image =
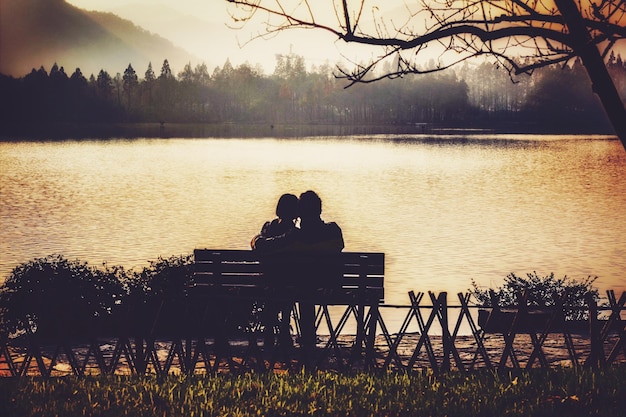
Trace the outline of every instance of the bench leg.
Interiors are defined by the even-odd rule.
[[[315,323],[316,315],[314,302],[299,302],[300,312],[301,334],[301,344],[303,356],[303,363],[305,367],[309,367],[313,364],[313,360],[316,344],[316,336]]]

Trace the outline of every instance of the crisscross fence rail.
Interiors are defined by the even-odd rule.
[[[486,368],[495,372],[536,367],[566,366],[577,367],[604,367],[626,362],[626,321],[623,317],[626,309],[626,291],[618,299],[613,291],[608,291],[606,301],[599,306],[590,296],[584,307],[574,307],[581,310],[588,319],[583,322],[568,319],[566,313],[574,308],[558,301],[553,307],[537,308],[528,305],[526,294],[520,294],[517,306],[485,308],[474,304],[469,293],[457,293],[457,301],[449,302],[447,293],[416,292],[410,291],[408,305],[376,305],[364,311],[356,306],[338,309],[331,305],[318,305],[316,320],[317,339],[314,353],[300,348],[301,328],[299,307],[296,302],[290,312],[292,335],[275,335],[276,339],[268,340],[267,330],[259,327],[221,339],[211,334],[190,334],[183,330],[161,334],[154,331],[155,325],[111,335],[89,335],[79,339],[58,337],[53,340],[40,340],[35,333],[16,338],[0,335],[0,375],[7,377],[106,374],[145,374],[241,372],[254,371],[280,372],[300,368],[304,364],[319,369],[376,369],[410,371],[430,369],[437,375],[451,370],[466,373],[478,368]],[[354,331],[355,326],[369,334],[357,336]]]
[[[547,368],[553,366],[592,367],[604,367],[626,361],[626,343],[624,314],[626,299],[625,291],[618,300],[610,289],[607,293],[607,304],[599,307],[593,298],[587,297],[586,306],[574,307],[565,305],[559,300],[551,307],[538,308],[527,305],[527,294],[520,294],[518,305],[505,308],[498,307],[497,302],[488,308],[471,304],[471,294],[457,294],[459,303],[453,305],[448,303],[447,293],[419,293],[409,292],[410,306],[387,306],[408,310],[398,332],[391,333],[382,319],[379,324],[383,338],[377,346],[381,350],[381,367],[408,370],[429,368],[438,373],[455,369],[463,373],[481,367],[496,371],[537,367]],[[574,310],[582,310],[586,320],[570,320],[566,315]],[[386,307],[382,305],[380,318],[384,317]]]

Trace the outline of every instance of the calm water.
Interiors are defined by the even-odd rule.
[[[272,215],[279,194],[315,189],[324,201],[323,219],[341,224],[348,251],[385,251],[387,258],[387,303],[408,304],[407,290],[459,292],[470,287],[472,278],[483,286],[498,285],[509,272],[566,275],[575,278],[599,275],[597,285],[602,289],[626,290],[626,153],[619,142],[606,137],[522,136],[394,136],[331,137],[306,140],[272,139],[176,139],[0,143],[0,281],[18,263],[55,253],[90,262],[139,268],[160,256],[187,254],[197,247],[247,249],[251,238]]]

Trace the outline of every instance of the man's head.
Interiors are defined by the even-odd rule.
[[[313,191],[309,190],[301,194],[299,198],[299,210],[301,219],[316,219],[320,217],[322,210],[322,202],[319,196]]]

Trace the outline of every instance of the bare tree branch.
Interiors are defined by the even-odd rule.
[[[381,53],[368,64],[355,64],[351,70],[339,69],[338,76],[349,80],[351,85],[358,82],[370,83],[385,78],[396,78],[409,73],[421,74],[443,70],[474,57],[490,55],[505,67],[512,74],[530,73],[538,68],[567,62],[577,57],[581,57],[594,85],[605,107],[626,149],[626,126],[618,121],[620,113],[626,121],[626,112],[621,100],[604,100],[610,89],[616,90],[606,71],[602,71],[595,61],[607,56],[618,42],[626,40],[626,0],[422,0],[403,3],[406,10],[407,20],[397,27],[391,19],[385,19],[373,0],[371,2],[372,22],[363,22],[363,12],[370,0],[326,0],[318,0],[314,3],[302,0],[226,0],[244,15],[235,17],[241,21],[251,20],[258,11],[278,20],[267,26],[267,35],[290,29],[315,29],[328,32],[347,43],[366,45],[379,48]],[[441,50],[440,62],[434,67],[425,68],[427,49],[430,45]],[[321,12],[323,7],[334,12],[336,22],[329,21]],[[397,67],[380,71],[383,64],[394,59]],[[414,29],[416,24],[423,27],[419,30]],[[609,102],[615,109],[606,108]]]

